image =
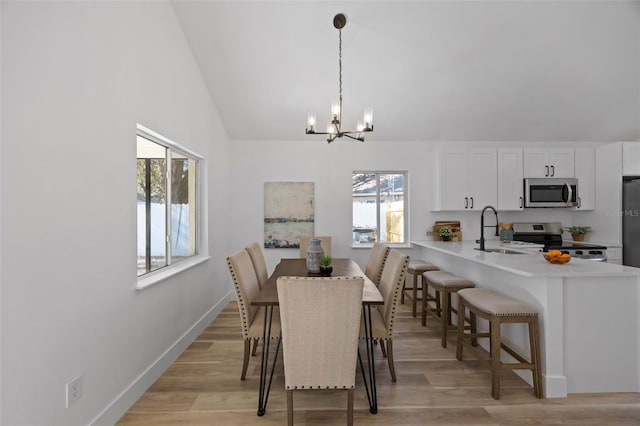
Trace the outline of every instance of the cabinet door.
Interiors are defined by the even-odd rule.
[[[469,203],[470,191],[468,185],[469,178],[468,153],[464,148],[460,150],[444,150],[440,152],[439,158],[441,171],[440,180],[440,210],[463,210],[468,209],[470,202]]]
[[[575,176],[578,180],[579,201],[578,210],[591,210],[595,209],[595,185],[596,181],[595,172],[595,150],[592,148],[575,148]]]
[[[628,175],[634,176],[635,175],[640,175],[640,143],[636,142],[626,142],[622,144],[623,158],[622,156],[623,162],[622,169],[623,175],[627,176]]]
[[[524,148],[524,177],[529,178],[543,178],[550,177],[550,170],[548,162],[548,148]]]
[[[550,168],[550,177],[559,178],[573,178],[575,174],[574,167],[574,148],[553,148],[549,150],[548,159],[548,164]]]
[[[515,210],[519,211],[523,210],[524,203],[523,184],[524,171],[523,166],[523,152],[522,148],[499,148],[497,152],[498,156],[498,162],[497,171],[498,175],[497,184],[497,206],[498,210]]]
[[[469,152],[469,184],[470,203],[469,208],[475,210],[481,210],[485,206],[490,205],[495,207],[497,203],[497,151],[494,147],[487,149],[471,149]]]

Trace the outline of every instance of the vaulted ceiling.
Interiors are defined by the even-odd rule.
[[[608,141],[640,140],[640,1],[526,1],[522,0],[500,1],[175,1],[173,7],[231,140],[300,140],[323,137],[304,135],[308,113],[315,112],[321,129],[329,118],[330,102],[338,99],[338,33],[332,23],[335,13],[346,13],[348,21],[343,35],[343,60],[344,126],[354,128],[365,107],[373,107],[375,130],[366,140],[473,141]]]

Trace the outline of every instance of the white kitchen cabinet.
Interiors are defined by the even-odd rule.
[[[640,175],[640,142],[623,142],[622,145],[622,169],[623,175],[628,176]]]
[[[595,210],[595,187],[596,183],[595,168],[595,148],[575,148],[575,176],[578,180],[578,205],[575,210]]]
[[[574,178],[574,148],[524,148],[524,178]]]
[[[522,211],[524,208],[524,198],[523,179],[524,175],[523,156],[523,148],[498,148],[497,153],[498,157],[497,164],[497,209],[501,211],[510,210]]]
[[[462,210],[480,210],[487,205],[496,205],[497,199],[497,154],[495,148],[479,149],[454,148],[438,150],[434,158],[434,169],[436,173],[434,181],[436,186],[435,191],[436,197],[433,210],[445,210],[449,211]]]

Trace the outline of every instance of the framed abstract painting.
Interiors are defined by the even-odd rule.
[[[299,248],[301,235],[314,235],[314,182],[264,182],[264,248]]]

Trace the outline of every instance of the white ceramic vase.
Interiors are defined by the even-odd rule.
[[[311,239],[310,244],[307,250],[306,257],[306,261],[307,269],[309,273],[320,273],[320,269],[321,261],[324,256],[324,251],[321,245],[321,239]]]

